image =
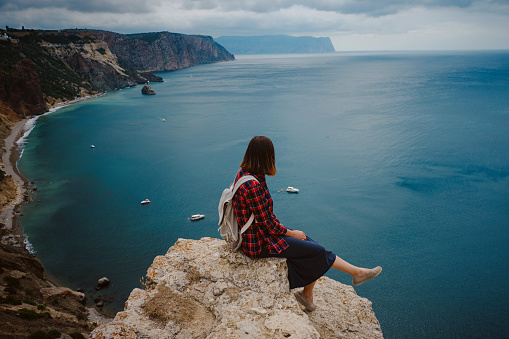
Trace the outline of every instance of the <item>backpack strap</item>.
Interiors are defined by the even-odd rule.
[[[232,197],[233,197],[240,186],[244,183],[248,181],[253,180],[257,182],[259,182],[254,176],[250,175],[245,175],[240,178],[239,178],[234,187],[232,193]]]
[[[242,228],[240,234],[243,234],[251,225],[254,220],[254,213],[252,213],[248,221]]]
[[[259,183],[259,182],[254,176],[250,175],[245,175],[238,179],[238,180],[235,184],[233,191],[232,197],[233,197],[240,186],[244,183],[248,181],[253,180]],[[254,220],[254,214],[252,213],[248,221],[242,228],[240,234],[243,234],[251,225]]]

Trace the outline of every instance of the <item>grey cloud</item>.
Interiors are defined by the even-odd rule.
[[[260,13],[264,13],[276,11],[298,5],[317,10],[324,11],[329,11],[346,14],[364,14],[370,16],[380,16],[397,13],[399,11],[418,6],[423,7],[452,7],[465,8],[470,6],[477,0],[360,0],[259,0],[255,1],[249,0],[182,0],[182,7],[186,9],[215,9],[225,11],[234,11],[239,10]],[[487,1],[504,3],[508,0],[485,0]]]
[[[110,13],[143,13],[150,12],[156,4],[160,3],[160,1],[154,0],[147,2],[136,0],[53,0],[0,0],[0,11],[17,11],[29,9],[37,9],[54,8],[65,9],[71,11],[90,13],[97,13],[101,12]]]
[[[346,14],[363,14],[367,16],[375,17],[394,14],[412,7],[450,7],[467,8],[479,0],[254,0],[152,0],[148,1],[132,0],[0,0],[0,10],[16,11],[31,8],[57,8],[80,12],[91,13],[101,12],[110,13],[147,13],[155,10],[159,5],[166,4],[178,5],[180,8],[188,10],[192,9],[211,10],[219,12],[242,11],[257,13],[264,13],[275,12],[295,6],[301,6],[316,10]],[[508,4],[508,0],[480,0],[488,3]]]
[[[380,48],[380,41],[387,41],[391,47],[406,48],[408,41],[422,44],[423,49],[433,48],[438,49],[445,45],[435,41],[451,42],[453,46],[469,49],[473,47],[471,37],[477,37],[478,48],[507,48],[509,0],[367,0],[361,1],[343,0],[152,0],[145,2],[137,0],[0,0],[0,22],[11,27],[26,27],[40,29],[58,29],[74,27],[104,29],[122,33],[148,32],[165,30],[189,34],[202,34],[215,36],[228,35],[254,35],[277,34],[324,36],[336,37],[336,43],[343,41],[355,48],[367,49]],[[393,39],[400,39],[400,44],[393,43]],[[359,41],[358,36],[364,37]]]

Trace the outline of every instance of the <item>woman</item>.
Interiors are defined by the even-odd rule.
[[[371,269],[357,267],[345,261],[310,238],[303,231],[293,230],[282,225],[273,213],[273,202],[266,183],[265,175],[274,176],[276,172],[274,147],[271,140],[264,136],[256,136],[250,142],[234,182],[245,175],[250,174],[257,178],[258,182],[251,180],[241,185],[232,200],[237,219],[238,225],[245,225],[253,212],[255,218],[253,224],[243,233],[242,251],[251,258],[277,257],[287,258],[288,274],[291,289],[305,287],[302,291],[295,293],[295,297],[309,311],[313,311],[316,307],[313,301],[313,290],[316,280],[327,272],[330,267],[340,270],[353,276],[352,285],[357,286],[379,275],[383,269],[379,266]]]

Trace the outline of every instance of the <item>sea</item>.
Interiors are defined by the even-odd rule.
[[[33,202],[24,206],[20,218],[31,248],[54,280],[67,287],[85,289],[90,306],[96,298],[106,298],[105,312],[120,312],[131,290],[142,286],[140,282],[156,256],[163,255],[180,238],[218,237],[218,208],[219,195],[233,180],[250,139],[257,135],[269,136],[275,145],[277,174],[267,179],[274,202],[274,213],[285,226],[301,230],[353,265],[368,267],[383,266],[382,275],[354,289],[361,297],[369,299],[386,338],[508,338],[509,326],[509,51],[458,51],[392,52],[341,52],[329,54],[275,55],[239,55],[235,61],[195,66],[183,70],[157,73],[165,82],[149,84],[158,94],[151,96],[141,95],[141,86],[110,92],[103,96],[64,107],[37,119],[20,146],[23,152],[17,166],[33,185]],[[332,269],[325,275],[347,285],[352,283],[350,275]],[[100,277],[111,279],[108,289],[94,290]],[[283,192],[289,185],[301,190],[297,195]],[[192,214],[205,214],[205,218],[196,222],[189,219]]]

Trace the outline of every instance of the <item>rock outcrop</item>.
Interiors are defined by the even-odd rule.
[[[85,294],[62,287],[56,287],[49,283],[45,275],[44,268],[40,261],[24,249],[14,246],[0,244],[0,299],[0,338],[26,338],[38,334],[41,339],[47,332],[57,329],[64,334],[78,333],[86,335],[91,332],[93,325],[87,321],[88,310],[83,305]],[[5,233],[5,229],[0,228],[0,235]]]
[[[359,297],[351,286],[347,286],[326,277],[319,278],[315,290],[315,302],[318,307],[314,312],[306,313],[290,292],[287,277],[287,268],[285,259],[272,258],[252,260],[241,253],[231,251],[223,240],[208,238],[197,240],[179,239],[164,256],[157,256],[148,270],[144,289],[133,289],[123,311],[118,313],[111,323],[95,328],[90,338],[321,338],[383,338],[382,332],[369,300]]]
[[[97,290],[107,287],[110,285],[110,280],[108,278],[104,277],[99,279],[97,284],[96,289]]]
[[[141,93],[145,95],[154,95],[157,93],[149,86],[145,85],[142,89]]]
[[[125,35],[106,31],[94,30],[89,31],[98,39],[107,43],[110,50],[117,56],[119,64],[127,70],[134,69],[141,71],[159,71],[176,70],[200,64],[234,60],[234,56],[223,47],[215,42],[213,38],[209,36],[180,34],[176,33],[164,32],[133,34]]]

